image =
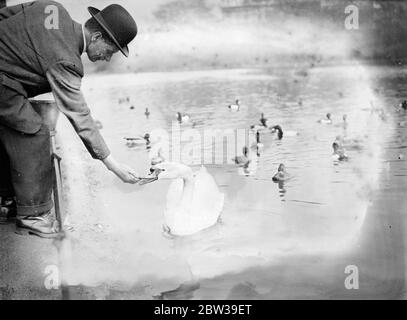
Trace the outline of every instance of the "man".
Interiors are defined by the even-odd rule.
[[[125,183],[136,183],[138,179],[134,171],[125,165],[118,163],[111,154],[95,124],[80,89],[83,70],[81,55],[86,52],[89,59],[93,62],[100,60],[109,61],[114,53],[120,51],[128,57],[128,45],[137,35],[137,25],[129,13],[121,6],[113,4],[100,11],[92,7],[87,8],[92,16],[83,26],[73,20],[61,4],[51,1],[36,1],[0,9],[0,196],[3,204],[0,214],[3,221],[16,221],[17,233],[32,233],[41,237],[50,238],[57,236],[59,229],[51,212],[53,205],[51,198],[53,179],[50,152],[50,140],[48,128],[42,124],[42,119],[33,109],[28,99],[37,95],[52,91],[58,107],[70,121],[92,157],[101,161]],[[52,12],[56,15],[54,21],[50,21],[49,16]]]

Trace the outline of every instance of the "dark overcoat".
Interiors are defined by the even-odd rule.
[[[0,124],[28,134],[34,134],[39,131],[42,125],[41,118],[33,109],[28,99],[37,95],[52,91],[59,109],[66,115],[93,158],[100,159],[106,158],[110,152],[97,128],[81,91],[81,82],[84,72],[81,58],[84,48],[84,43],[82,27],[79,23],[73,21],[66,9],[59,3],[52,1],[35,1],[8,7],[0,8]],[[55,14],[53,22],[50,14]]]

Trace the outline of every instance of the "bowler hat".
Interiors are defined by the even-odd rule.
[[[128,58],[129,51],[127,45],[134,39],[137,34],[137,27],[136,23],[127,10],[121,6],[117,4],[113,4],[108,6],[101,11],[93,7],[88,7],[88,11],[92,16],[106,32],[110,37],[123,54]]]

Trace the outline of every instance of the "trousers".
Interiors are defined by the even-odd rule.
[[[50,133],[48,127],[43,124],[38,132],[32,133],[27,133],[21,132],[8,126],[6,121],[2,121],[1,111],[0,114],[0,197],[15,197],[17,206],[17,216],[31,216],[40,214],[51,210],[53,206],[52,195],[52,189],[54,181],[54,170],[52,163],[50,148]],[[22,101],[26,104],[26,108],[30,108],[28,99],[14,91],[0,85],[0,109],[9,109],[13,102],[17,103],[16,109],[17,111]],[[32,110],[37,116],[39,115]]]

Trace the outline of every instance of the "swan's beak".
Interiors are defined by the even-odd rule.
[[[158,176],[162,171],[166,171],[163,169],[161,169],[153,166],[153,167],[150,168],[150,174],[158,178]]]
[[[149,176],[145,178],[141,178],[139,182],[139,185],[144,185],[155,181],[158,180],[158,176],[161,171],[165,171],[164,170],[156,168],[151,167],[150,170],[150,174]]]

